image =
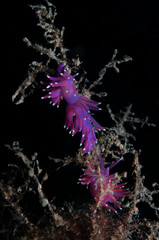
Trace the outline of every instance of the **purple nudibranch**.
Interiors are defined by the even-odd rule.
[[[130,193],[123,188],[125,184],[124,183],[118,184],[118,182],[115,178],[115,174],[109,174],[110,169],[111,169],[122,160],[122,158],[118,160],[107,168],[104,167],[104,163],[100,155],[98,156],[99,162],[99,166],[95,166],[90,163],[89,161],[88,165],[88,169],[83,169],[84,173],[82,177],[82,178],[79,179],[79,183],[83,185],[90,186],[90,190],[92,195],[97,203],[104,205],[108,210],[112,210],[115,212],[117,212],[113,206],[111,205],[113,204],[120,209],[122,209],[121,208],[117,200],[126,196]]]
[[[78,132],[82,131],[82,136],[80,145],[84,144],[83,153],[89,153],[91,149],[94,149],[95,144],[97,140],[94,130],[104,130],[102,126],[90,115],[90,110],[99,110],[98,103],[84,96],[80,96],[76,90],[75,82],[75,78],[77,74],[72,76],[69,69],[64,69],[64,71],[62,74],[62,70],[66,63],[59,64],[57,71],[57,77],[47,76],[50,81],[44,90],[49,93],[41,99],[51,98],[50,103],[59,107],[60,101],[64,98],[67,103],[66,110],[66,119],[64,127],[70,128],[70,132],[74,136]]]

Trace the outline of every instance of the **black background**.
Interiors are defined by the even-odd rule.
[[[109,94],[103,101],[102,106],[104,110],[99,113],[95,113],[96,120],[104,126],[110,126],[111,122],[109,120],[105,105],[109,103],[113,111],[117,112],[132,103],[134,111],[137,117],[143,118],[149,115],[150,121],[157,124],[157,128],[145,127],[136,131],[137,140],[135,143],[136,148],[142,150],[141,157],[141,163],[144,167],[143,173],[145,174],[148,184],[158,180],[158,164],[159,160],[158,153],[159,143],[158,139],[159,131],[159,89],[158,85],[159,73],[159,18],[157,1],[91,1],[87,0],[83,1],[53,1],[57,8],[58,15],[56,19],[56,24],[60,29],[65,25],[64,46],[70,49],[69,55],[72,57],[79,55],[83,63],[82,67],[87,73],[88,80],[94,81],[98,76],[98,72],[111,58],[116,47],[119,53],[117,56],[120,60],[124,55],[128,55],[132,57],[133,61],[119,65],[120,73],[118,74],[112,69],[109,70],[103,80],[104,83],[102,89]],[[63,127],[65,116],[65,105],[64,100],[60,105],[59,109],[51,107],[47,102],[40,99],[43,93],[40,89],[35,90],[34,94],[29,96],[22,105],[16,105],[11,101],[11,97],[26,76],[28,68],[28,64],[35,60],[42,61],[42,57],[33,50],[28,48],[22,39],[26,37],[33,42],[45,44],[43,33],[40,28],[36,26],[37,20],[34,13],[27,4],[36,4],[41,1],[11,1],[6,4],[1,6],[2,11],[5,15],[3,20],[2,37],[3,43],[1,51],[5,53],[3,60],[4,66],[2,70],[1,83],[1,99],[0,103],[1,113],[1,161],[6,167],[9,160],[5,155],[4,144],[10,144],[17,139],[28,154],[35,152],[39,152],[39,158],[43,167],[48,171],[50,164],[47,156],[63,157],[69,155],[74,156],[79,146],[80,140],[80,134],[78,134],[73,139]]]

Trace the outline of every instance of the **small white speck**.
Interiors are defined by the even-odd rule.
[[[83,137],[85,137],[84,133],[82,136]]]
[[[83,119],[86,120],[86,117]]]
[[[76,96],[76,94],[73,95]]]
[[[41,97],[41,99],[44,99],[44,97]]]
[[[66,94],[67,93],[70,91],[66,90]]]
[[[64,73],[60,73],[61,77],[63,74]]]
[[[64,128],[66,128],[66,125],[64,125]]]
[[[82,146],[82,143],[80,143],[80,146]]]
[[[58,84],[56,81],[55,84]]]
[[[59,108],[59,105],[57,105],[57,108]]]

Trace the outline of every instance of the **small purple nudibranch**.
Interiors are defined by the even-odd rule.
[[[99,110],[98,103],[86,97],[81,96],[77,93],[75,85],[74,86],[75,81],[75,77],[77,74],[72,76],[69,69],[65,69],[63,73],[61,72],[66,63],[63,63],[58,66],[57,72],[58,76],[54,77],[48,76],[50,82],[43,91],[48,91],[48,94],[41,99],[51,98],[50,103],[59,107],[60,102],[63,98],[67,101],[66,114],[66,119],[64,127],[70,128],[70,133],[74,136],[78,132],[82,132],[81,144],[80,145],[84,144],[83,154],[90,152],[91,148],[94,149],[95,144],[97,140],[95,134],[94,129],[98,130],[102,130],[104,128],[90,115],[90,110]]]
[[[127,195],[129,195],[129,192],[128,192],[124,189],[123,188],[125,184],[124,183],[118,184],[118,182],[115,178],[114,174],[109,175],[109,171],[120,161],[123,159],[122,158],[118,160],[107,168],[104,167],[104,164],[102,159],[100,155],[98,156],[99,160],[99,166],[94,167],[91,163],[88,163],[88,169],[83,169],[84,173],[82,177],[79,180],[82,185],[90,185],[90,190],[92,195],[97,203],[100,204],[104,205],[108,210],[112,210],[115,212],[117,212],[108,202],[112,203],[118,207],[120,210],[121,208],[117,200]]]

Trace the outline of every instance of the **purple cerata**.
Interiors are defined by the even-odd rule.
[[[66,110],[66,119],[64,127],[70,128],[70,132],[74,136],[78,132],[82,131],[82,136],[80,145],[84,144],[83,153],[89,153],[91,149],[94,149],[95,144],[97,140],[94,130],[103,130],[103,127],[98,123],[96,121],[91,115],[90,110],[99,110],[98,103],[84,96],[79,95],[76,90],[75,81],[76,83],[75,77],[77,74],[72,76],[69,69],[64,69],[62,74],[62,70],[66,63],[59,64],[57,71],[57,77],[46,76],[51,80],[43,91],[48,91],[48,94],[41,99],[51,98],[50,103],[59,107],[60,101],[64,98],[67,103]]]
[[[84,173],[82,177],[79,180],[82,185],[90,186],[90,190],[92,195],[97,203],[100,204],[104,205],[108,210],[112,210],[115,212],[117,212],[113,206],[111,205],[113,204],[120,209],[122,209],[121,208],[118,202],[118,199],[122,198],[130,193],[123,188],[125,184],[124,183],[118,184],[118,182],[114,174],[109,175],[109,172],[118,162],[122,160],[122,158],[118,160],[107,168],[104,167],[104,163],[100,155],[98,157],[99,161],[99,165],[97,166],[93,166],[89,161],[88,165],[88,169],[83,169]]]

